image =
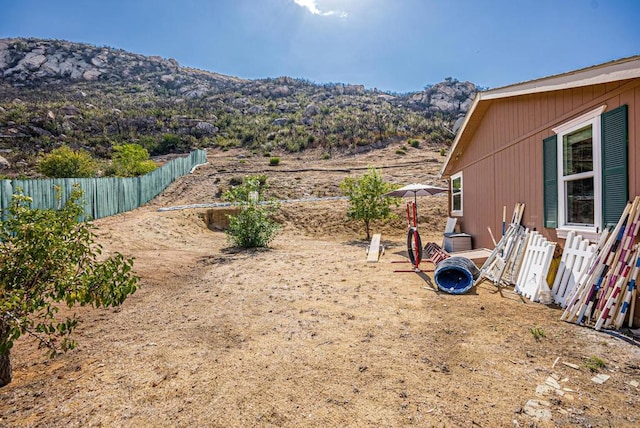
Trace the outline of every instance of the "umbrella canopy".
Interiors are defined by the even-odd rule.
[[[424,184],[413,183],[400,188],[393,191],[385,194],[385,196],[394,197],[407,197],[428,196],[437,194],[448,191],[448,189],[440,187]]]

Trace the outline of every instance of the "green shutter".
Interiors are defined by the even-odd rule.
[[[553,135],[543,140],[543,157],[544,201],[544,227],[549,228],[558,228],[558,183],[557,144],[557,135]]]
[[[602,181],[603,227],[614,225],[618,222],[628,200],[628,165],[627,142],[628,138],[627,117],[627,104],[601,115],[602,148]]]

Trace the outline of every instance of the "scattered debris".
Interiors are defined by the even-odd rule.
[[[605,374],[599,374],[590,379],[595,383],[600,384],[604,384],[606,381],[610,379],[610,376]]]
[[[563,361],[562,364],[568,367],[572,368],[576,370],[580,370],[580,366],[572,363],[566,362]]]
[[[551,416],[550,403],[543,400],[528,400],[523,409],[524,413],[530,416],[538,419],[542,421],[546,421],[551,419],[552,415]]]

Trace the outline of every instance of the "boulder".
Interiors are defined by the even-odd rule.
[[[303,114],[308,117],[309,116],[314,116],[320,113],[320,109],[314,104],[309,104],[305,109]]]
[[[232,103],[233,106],[237,108],[246,108],[250,106],[251,104],[249,100],[245,97],[241,97],[243,98],[238,98],[233,100]]]
[[[252,114],[261,114],[264,110],[265,109],[261,106],[254,106],[256,105],[252,106],[247,110],[247,113]]]
[[[70,117],[78,115],[81,113],[80,109],[73,105],[65,105],[59,109],[59,113],[64,116],[68,116]]]
[[[82,76],[84,80],[91,81],[97,80],[102,73],[99,70],[95,69],[91,69],[85,71]]]
[[[282,97],[287,96],[290,94],[290,90],[288,86],[278,86],[271,91],[271,95],[275,97]]]
[[[20,63],[19,66],[29,71],[34,71],[39,69],[41,65],[47,61],[46,56],[40,53],[32,52],[26,55]]]
[[[278,126],[283,126],[287,124],[288,120],[288,118],[278,118],[273,121],[273,125]]]
[[[0,156],[0,170],[9,169],[11,166],[9,162],[2,156]]]
[[[0,41],[0,71],[5,69],[8,65],[9,57],[8,46],[6,42],[4,42]]]
[[[107,58],[106,54],[103,53],[91,59],[91,63],[95,66],[99,68],[101,68],[107,65]]]
[[[207,122],[199,122],[195,125],[195,129],[199,135],[212,135],[218,132],[219,128],[212,124]]]

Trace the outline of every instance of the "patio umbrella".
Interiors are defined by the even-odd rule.
[[[422,243],[417,228],[417,196],[424,196],[435,195],[447,191],[448,189],[425,184],[413,183],[387,193],[384,195],[391,197],[414,197],[413,213],[411,213],[410,204],[407,204],[407,219],[409,228],[407,238],[407,250],[410,260],[414,266],[410,272],[422,272],[419,268],[419,264],[422,258]],[[401,270],[396,271],[401,273]]]
[[[426,184],[413,183],[400,188],[393,191],[385,194],[384,196],[395,197],[414,197],[414,202],[417,202],[417,196],[427,196],[434,195],[445,192],[449,189],[446,188],[438,187]]]

